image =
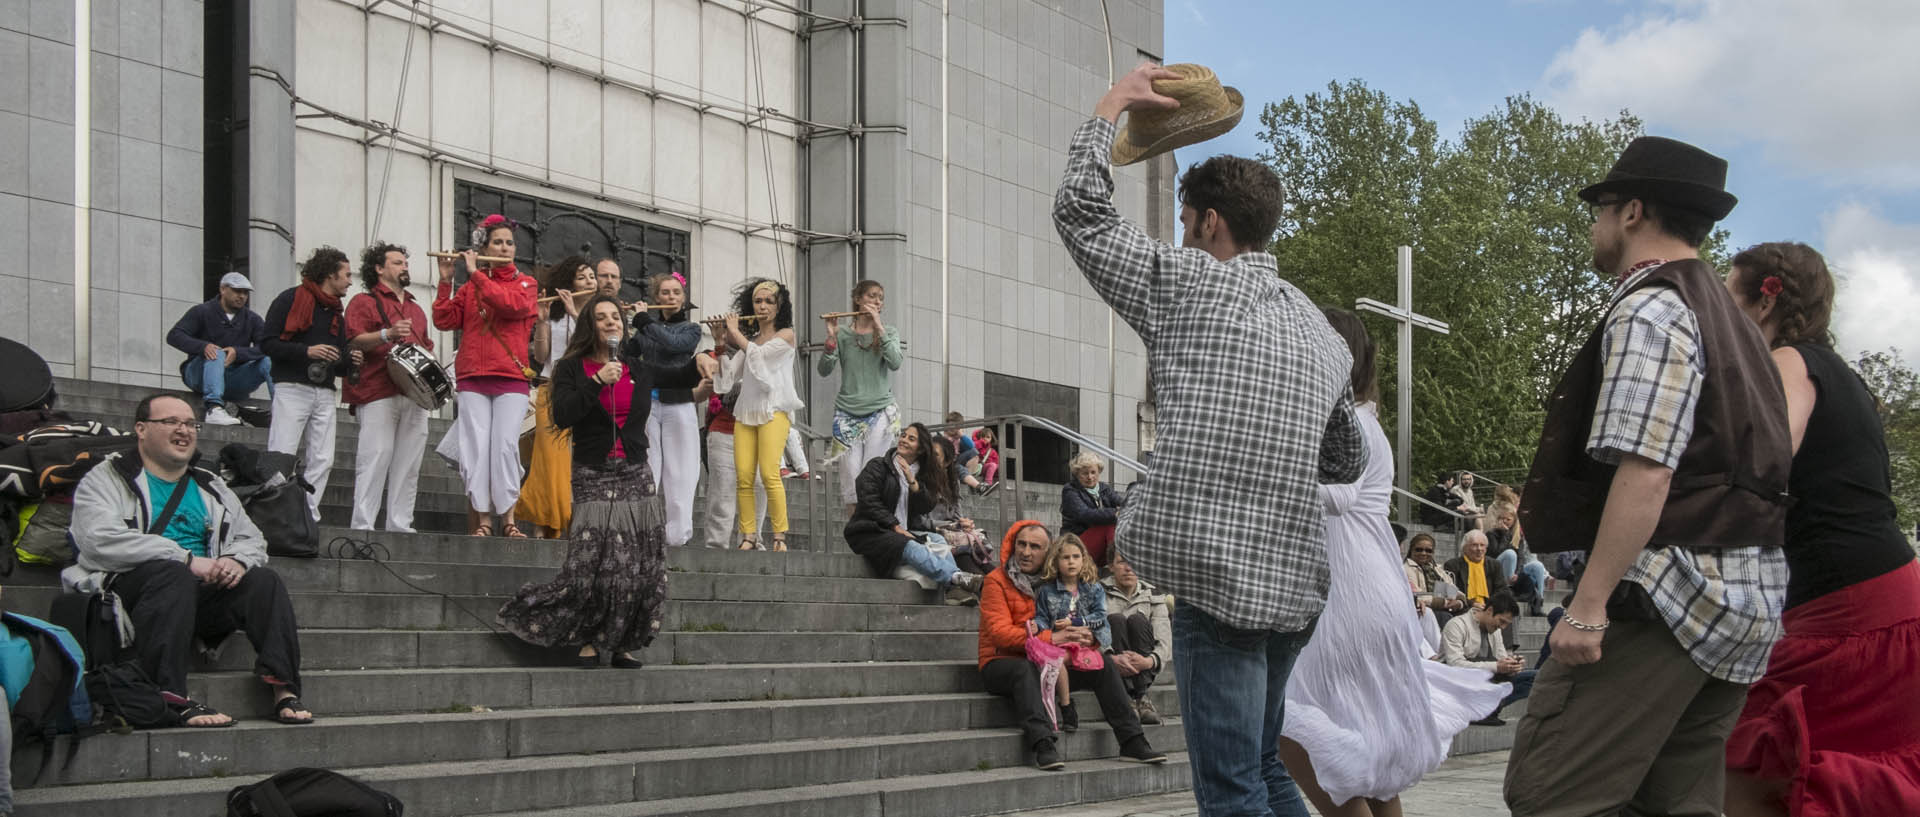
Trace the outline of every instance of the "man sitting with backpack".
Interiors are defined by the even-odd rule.
[[[243,629],[257,655],[255,673],[272,688],[276,721],[292,724],[311,723],[312,716],[299,699],[299,651],[293,607],[282,579],[269,568],[266,541],[221,477],[195,464],[200,421],[187,401],[167,393],[142,399],[134,416],[135,454],[112,453],[82,479],[76,491],[71,529],[78,563],[61,573],[68,592],[116,594],[132,628],[136,658],[184,727],[232,726],[234,719],[186,696],[187,676],[196,635],[214,644],[236,629]],[[89,665],[112,664],[112,656],[89,656]]]

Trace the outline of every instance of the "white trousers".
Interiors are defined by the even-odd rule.
[[[471,507],[481,513],[508,514],[517,501],[523,477],[519,448],[519,433],[530,404],[530,395],[512,393],[495,396],[459,391],[455,396],[459,414],[452,433],[458,435],[460,472]]]
[[[699,422],[694,403],[664,404],[654,399],[647,422],[648,461],[664,503],[666,543],[671,546],[685,546],[692,537],[694,499],[700,475]]]
[[[734,438],[731,433],[709,432],[706,440],[708,472],[704,529],[706,547],[731,548],[737,512],[737,491]],[[755,527],[757,531],[765,515],[765,488],[756,479],[755,486]]]
[[[356,530],[373,530],[384,492],[387,513],[385,530],[393,532],[412,532],[418,477],[428,429],[428,412],[404,396],[394,395],[359,406],[356,411],[358,422],[353,510],[350,526]]]
[[[784,452],[785,461],[790,469],[799,474],[807,474],[811,472],[810,464],[806,457],[804,443],[798,429],[790,426],[786,445]]]
[[[306,448],[304,476],[314,488],[308,499],[313,519],[319,520],[319,506],[328,481],[336,442],[336,417],[338,394],[334,389],[318,387],[303,383],[279,383],[273,391],[271,420],[268,436],[268,450],[298,455],[303,440]]]
[[[892,427],[898,424],[896,409],[890,406],[868,427],[864,436],[854,441],[839,461],[842,503],[848,505],[856,504],[856,482],[860,472],[870,460],[882,456],[895,445],[897,432]]]

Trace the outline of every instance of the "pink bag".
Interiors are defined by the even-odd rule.
[[[1069,645],[1065,647],[1068,657],[1067,664],[1070,669],[1084,671],[1096,671],[1104,668],[1104,657],[1098,649],[1077,645]]]

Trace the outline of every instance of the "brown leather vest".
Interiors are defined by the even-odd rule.
[[[1695,410],[1693,431],[1673,475],[1664,508],[1648,546],[1682,545],[1699,549],[1783,545],[1792,450],[1783,386],[1761,333],[1737,307],[1710,266],[1692,259],[1667,263],[1646,274],[1631,290],[1658,284],[1674,288],[1697,319],[1707,372]],[[1518,514],[1533,552],[1591,550],[1616,467],[1592,459],[1585,450],[1602,384],[1604,318],[1568,367],[1554,393]]]

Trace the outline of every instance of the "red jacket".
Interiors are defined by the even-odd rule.
[[[344,402],[351,406],[358,406],[396,395],[400,392],[387,373],[387,358],[394,342],[403,340],[431,351],[433,344],[428,334],[429,325],[424,311],[410,293],[397,294],[381,282],[372,291],[356,296],[348,302],[345,317],[348,339],[386,328],[403,318],[412,322],[411,334],[406,338],[390,337],[390,341],[365,351],[356,383],[347,384],[343,391]]]
[[[1014,549],[1015,538],[1025,527],[1042,525],[1034,520],[1023,520],[1013,524],[1004,536],[1001,550],[1002,565],[984,577],[979,603],[979,666],[983,668],[991,660],[1010,657],[1026,660],[1027,624],[1033,620],[1035,613],[1034,599],[1015,588],[1007,574]],[[1051,638],[1049,629],[1038,631],[1041,638]]]
[[[463,333],[455,361],[455,378],[492,376],[528,379],[522,367],[528,364],[531,335],[537,316],[538,285],[531,276],[520,275],[512,265],[494,268],[487,274],[475,274],[455,293],[450,280],[441,280],[433,307],[433,324],[441,330],[457,330]],[[491,331],[487,327],[487,316],[491,316]]]

